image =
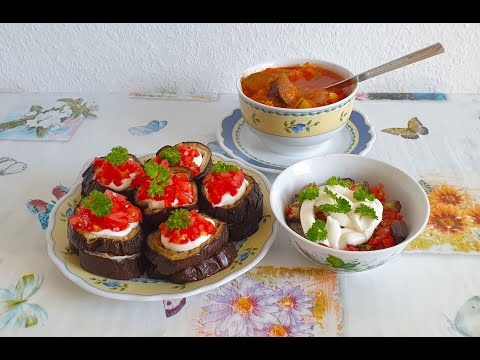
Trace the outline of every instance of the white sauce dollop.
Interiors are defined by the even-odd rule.
[[[134,228],[138,226],[139,222],[132,222],[134,223],[129,223],[128,227],[126,229],[119,231],[115,231],[108,229],[104,229],[100,231],[96,232],[91,232],[92,235],[99,236],[108,236],[123,237],[129,234]]]
[[[136,173],[132,173],[129,178],[122,179],[121,181],[121,185],[119,186],[115,185],[115,184],[113,181],[109,183],[106,187],[111,189],[117,192],[123,191],[129,188],[132,182],[135,178],[136,177]]]
[[[327,185],[319,186],[319,195],[316,199],[303,201],[300,211],[300,218],[302,227],[305,234],[312,226],[316,219],[314,212],[314,207],[326,204],[335,204],[334,200],[324,192],[324,188],[328,188],[338,197],[346,199],[351,206],[351,210],[348,214],[336,213],[331,213],[327,216],[326,229],[328,233],[328,238],[320,242],[333,248],[340,249],[346,249],[347,244],[358,245],[365,243],[369,240],[378,224],[382,221],[383,205],[378,199],[371,201],[367,200],[363,201],[358,201],[353,198],[353,191],[338,185],[331,186]],[[354,211],[362,204],[364,204],[374,209],[378,219],[367,216],[362,216]]]
[[[139,253],[131,255],[118,256],[110,255],[106,253],[98,252],[93,252],[85,250],[82,250],[85,252],[91,255],[98,256],[100,257],[118,261],[119,262],[125,259],[133,259],[141,255]]]
[[[214,204],[213,202],[212,205],[214,207],[220,207],[233,204],[241,198],[244,194],[249,183],[245,178],[241,185],[238,189],[237,193],[233,196],[228,193],[225,193],[222,197],[219,203]],[[208,191],[206,188],[206,195],[208,198]]]
[[[203,159],[201,152],[198,157],[193,158],[193,163],[194,163],[198,166],[200,167],[202,163]]]
[[[161,241],[165,248],[178,252],[182,252],[191,250],[199,246],[208,240],[212,235],[208,234],[209,235],[202,235],[200,236],[196,239],[185,244],[178,244],[169,242],[170,238],[163,235],[161,235]],[[215,225],[214,221],[208,218],[204,219]]]
[[[143,200],[148,204],[148,208],[153,210],[154,209],[161,209],[165,208],[165,204],[164,200],[156,201],[158,200],[148,199]],[[177,198],[172,202],[172,206],[170,207],[175,207],[178,205],[179,201]]]

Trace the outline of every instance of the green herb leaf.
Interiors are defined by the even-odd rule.
[[[181,209],[174,210],[166,221],[166,224],[170,230],[177,229],[185,229],[189,227],[190,223],[190,218],[189,211],[183,208]]]
[[[360,249],[369,250],[373,247],[371,245],[367,244],[361,244],[359,245],[356,246]]]
[[[176,146],[172,146],[165,149],[161,151],[159,155],[161,160],[167,160],[170,165],[174,166],[178,164],[180,162],[181,158],[181,154],[179,150]]]
[[[156,196],[162,196],[164,192],[164,188],[168,185],[168,181],[171,177],[171,176],[167,169],[163,166],[155,162],[150,160],[144,166],[145,173],[152,179],[149,189],[148,188],[147,193],[152,199]]]
[[[298,196],[297,201],[302,202],[305,200],[312,200],[316,199],[319,195],[319,189],[315,182],[311,182],[308,186],[301,190]]]
[[[353,194],[354,199],[355,199],[359,201],[365,201],[366,199],[372,201],[376,200],[375,199],[375,196],[372,194],[362,186],[360,186]]]
[[[213,165],[211,171],[217,173],[221,173],[231,171],[237,171],[238,169],[238,167],[232,164],[228,164],[221,161],[219,161]]]
[[[146,175],[152,179],[155,179],[158,175],[160,171],[160,168],[163,167],[154,161],[150,160],[151,161],[147,161],[144,165],[144,168]]]
[[[355,213],[357,213],[361,215],[360,217],[367,216],[371,217],[375,219],[378,219],[378,217],[376,214],[374,209],[364,204],[361,204],[360,206],[356,208]]]
[[[110,153],[106,156],[106,160],[114,166],[116,167],[121,165],[128,161],[129,160],[129,156],[128,151],[126,148],[121,146],[117,146],[117,147],[112,148]]]
[[[311,228],[307,231],[306,236],[307,239],[314,242],[321,241],[327,239],[328,235],[328,231],[326,229],[326,224],[324,221],[320,220],[316,220],[313,224]]]
[[[328,186],[339,185],[346,188],[349,188],[350,184],[350,181],[348,180],[344,180],[338,177],[332,176],[327,181]]]
[[[103,193],[97,190],[94,190],[90,192],[89,196],[84,198],[82,201],[84,207],[91,210],[93,214],[99,217],[102,217],[110,214],[112,206],[112,200]]]
[[[320,210],[325,213],[329,213],[333,212],[338,213],[343,213],[345,214],[351,211],[351,206],[349,202],[344,198],[339,197],[334,193],[332,191],[325,187],[323,191],[333,199],[335,203],[333,204],[324,204],[319,206]]]

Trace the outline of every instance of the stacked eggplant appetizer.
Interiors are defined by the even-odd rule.
[[[80,265],[91,273],[109,278],[126,280],[144,275],[181,284],[204,279],[230,266],[238,254],[234,242],[245,238],[256,232],[263,214],[263,195],[258,184],[239,167],[219,161],[212,165],[212,154],[208,147],[198,142],[184,142],[171,146],[165,146],[159,149],[154,157],[143,164],[125,148],[120,146],[113,148],[107,156],[96,158],[83,174],[82,189],[82,199],[68,222],[67,233],[71,249],[80,256]]]

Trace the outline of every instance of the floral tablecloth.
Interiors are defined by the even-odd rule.
[[[389,162],[405,170],[418,180],[428,195],[431,205],[431,215],[427,228],[397,259],[377,269],[362,273],[340,274],[324,271],[306,260],[291,246],[281,228],[271,249],[259,264],[244,275],[214,290],[184,299],[152,302],[119,301],[93,295],[67,279],[51,261],[47,253],[45,235],[49,214],[54,205],[79,178],[81,169],[96,156],[106,154],[113,145],[124,144],[134,154],[149,154],[164,145],[194,139],[209,145],[214,150],[220,150],[216,141],[217,124],[239,106],[237,94],[225,94],[202,101],[130,97],[125,94],[0,94],[0,186],[1,190],[0,223],[0,336],[367,336],[480,336],[480,169],[480,94],[359,94],[354,107],[366,115],[375,128],[377,139],[367,156]],[[415,138],[401,137],[405,130],[381,131],[390,128],[407,128],[407,121],[415,116],[427,130]],[[103,286],[116,287],[118,283],[106,281]],[[272,182],[276,175],[266,174]]]

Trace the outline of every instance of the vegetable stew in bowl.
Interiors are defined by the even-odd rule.
[[[241,79],[241,84],[244,94],[251,99],[263,104],[276,107],[296,109],[313,108],[328,105],[339,101],[351,94],[353,87],[351,86],[339,89],[322,90],[326,86],[345,79],[346,78],[337,73],[324,67],[307,62],[301,65],[278,67],[271,67],[251,74]]]

